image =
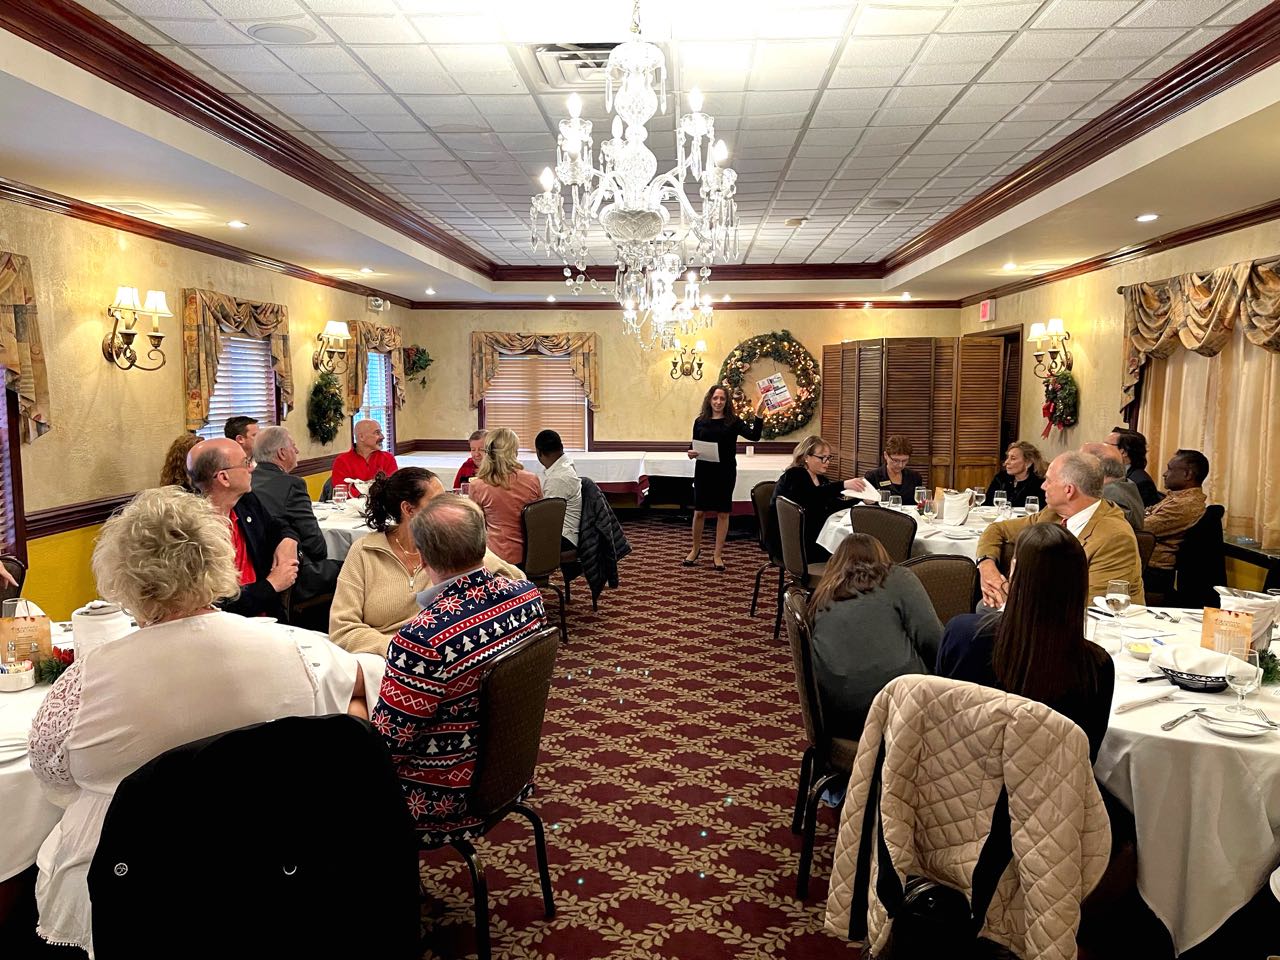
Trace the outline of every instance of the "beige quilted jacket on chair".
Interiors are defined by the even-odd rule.
[[[982,935],[1005,946],[1024,960],[1073,960],[1080,902],[1099,881],[1109,859],[1110,826],[1089,762],[1087,737],[1074,723],[1040,703],[989,688],[938,677],[912,675],[893,679],[874,700],[860,743],[840,823],[826,916],[827,930],[848,938],[856,868],[868,789],[882,741],[886,746],[881,799],[885,840],[900,877],[924,875],[969,894],[973,869],[990,828],[993,809],[1003,785],[1008,787],[1013,859],[1002,877],[986,917]],[[892,925],[875,894],[876,858],[872,847],[867,928],[873,955],[883,949]]]

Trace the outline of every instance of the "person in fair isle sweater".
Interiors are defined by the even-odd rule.
[[[486,539],[484,514],[472,502],[460,496],[445,493],[429,501],[411,520],[411,533],[433,585],[417,596],[423,609],[399,630],[388,646],[386,671],[371,721],[388,745],[408,808],[428,848],[463,837],[483,822],[468,811],[469,792],[476,761],[480,712],[478,686],[494,658],[547,626],[540,590],[527,580],[512,580],[489,573],[484,567]]]

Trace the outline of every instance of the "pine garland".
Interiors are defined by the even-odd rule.
[[[766,414],[762,435],[763,439],[773,439],[803,428],[813,418],[821,392],[821,376],[819,366],[813,355],[786,329],[749,338],[739,344],[726,358],[720,370],[719,381],[729,388],[737,416],[744,417],[754,406],[743,389],[753,362],[764,359],[787,365],[796,380],[794,404],[774,414]]]

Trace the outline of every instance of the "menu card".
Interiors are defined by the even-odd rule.
[[[1249,648],[1252,643],[1252,634],[1253,614],[1212,608],[1204,608],[1201,638],[1201,647],[1227,654],[1232,648]]]
[[[794,401],[784,380],[781,373],[776,373],[771,376],[757,381],[757,386],[764,401],[766,414],[772,414],[793,405]]]

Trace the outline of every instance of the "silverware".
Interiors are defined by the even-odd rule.
[[[1175,691],[1171,691],[1161,695],[1152,697],[1128,703],[1119,704],[1115,709],[1115,713],[1122,713],[1150,705],[1163,702],[1170,702],[1174,696]]]
[[[1160,675],[1156,675],[1139,678],[1136,682],[1143,683],[1154,682],[1164,680],[1172,682],[1168,676],[1162,674]]]
[[[1278,724],[1274,721],[1260,708],[1253,708],[1253,713],[1261,720],[1267,724],[1273,729],[1280,729],[1280,724]]]
[[[1212,723],[1223,723],[1244,726],[1254,729],[1270,729],[1272,726],[1265,725],[1261,722],[1256,722],[1244,719],[1229,718],[1218,715],[1213,715],[1205,718]]]
[[[1161,729],[1165,731],[1170,731],[1182,723],[1196,715],[1203,712],[1208,707],[1197,707],[1174,719],[1161,724]]]

